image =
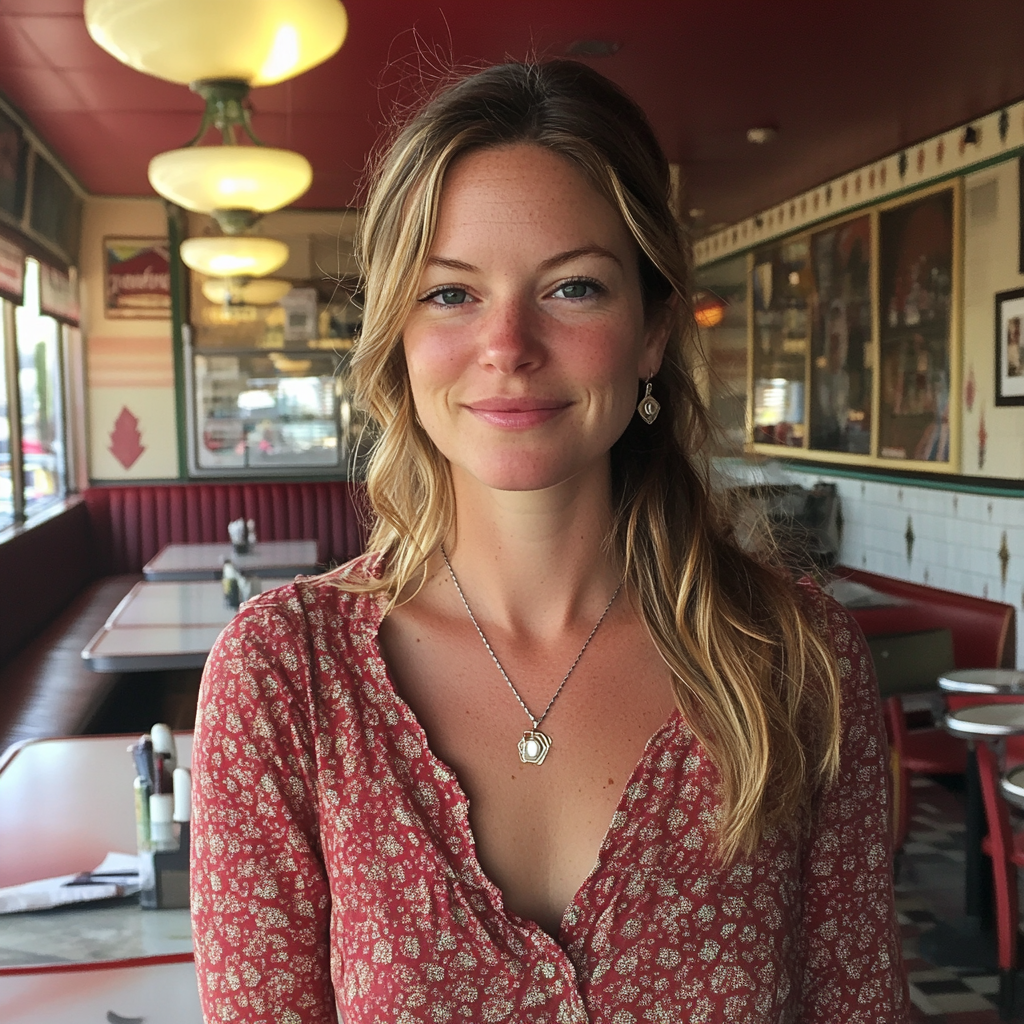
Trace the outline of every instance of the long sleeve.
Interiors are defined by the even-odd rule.
[[[801,939],[803,965],[801,1024],[905,1024],[909,1010],[892,889],[892,855],[887,748],[870,654],[858,627],[841,607],[829,601],[828,630],[838,658],[842,684],[841,720],[842,728],[841,763],[837,780],[822,793],[803,867],[804,912]]]
[[[282,588],[247,605],[218,639],[208,661],[200,694],[193,758],[195,787],[192,833],[192,916],[196,966],[204,1017],[209,1024],[235,1021],[250,1024],[336,1024],[337,1016],[330,974],[328,941],[330,897],[320,850],[316,764],[312,726],[309,641],[302,606],[294,588]]]

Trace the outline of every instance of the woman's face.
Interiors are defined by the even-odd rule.
[[[419,422],[451,465],[454,476],[500,490],[540,490],[587,472],[607,473],[609,451],[635,412],[638,382],[659,368],[667,331],[645,322],[635,244],[620,216],[566,159],[534,145],[521,144],[467,153],[451,166],[444,181],[436,234],[403,335],[405,358]]]

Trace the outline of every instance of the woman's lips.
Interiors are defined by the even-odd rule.
[[[512,429],[522,429],[535,426],[546,422],[557,416],[572,403],[560,400],[492,398],[466,403],[465,408],[479,419],[493,426]]]

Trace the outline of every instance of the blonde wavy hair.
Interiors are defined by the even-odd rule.
[[[524,143],[544,147],[568,159],[621,215],[638,246],[645,313],[673,318],[671,335],[654,389],[663,411],[651,427],[635,418],[611,451],[614,521],[608,543],[623,563],[628,590],[674,678],[675,697],[683,716],[718,768],[722,798],[718,853],[727,861],[753,853],[766,829],[805,820],[809,797],[837,772],[839,740],[839,675],[827,642],[789,573],[767,553],[756,557],[740,547],[733,535],[729,511],[711,489],[708,463],[709,417],[688,365],[687,350],[694,333],[687,297],[688,261],[680,228],[669,207],[669,166],[641,109],[613,84],[581,63],[559,61],[501,64],[465,78],[436,96],[398,133],[376,168],[362,220],[359,247],[365,298],[362,327],[351,364],[356,396],[380,428],[367,470],[367,496],[375,518],[368,549],[382,554],[377,575],[341,573],[338,586],[387,594],[393,606],[409,585],[423,581],[426,563],[454,525],[455,507],[449,466],[417,422],[403,355],[402,333],[432,243],[446,170],[457,157],[472,150]]]

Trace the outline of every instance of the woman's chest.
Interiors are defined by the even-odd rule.
[[[369,712],[344,747],[350,772],[337,771],[322,793],[322,843],[331,886],[333,929],[343,972],[334,982],[353,1001],[385,984],[417,999],[465,999],[465,1012],[479,1014],[496,991],[516,1005],[541,1007],[581,997],[593,1020],[612,1020],[621,1009],[634,1012],[641,997],[671,1020],[699,1005],[742,1006],[750,1021],[785,1021],[792,994],[800,904],[799,843],[778,840],[767,844],[755,862],[722,869],[712,854],[718,797],[714,774],[678,716],[656,735],[612,814],[597,864],[569,898],[555,937],[515,910],[477,858],[467,816],[467,805],[454,774],[434,758],[416,756],[416,731],[401,719],[393,726]]]
[[[562,914],[593,867],[625,787],[638,768],[647,743],[673,713],[674,703],[667,670],[648,644],[613,635],[558,688],[564,678],[549,664],[518,657],[523,690],[506,680],[479,645],[406,644],[392,633],[386,649],[396,687],[425,733],[430,752],[452,768],[468,801],[468,823],[483,872],[498,886],[508,909],[556,934]],[[527,746],[538,729],[547,748],[541,763],[531,763]]]

